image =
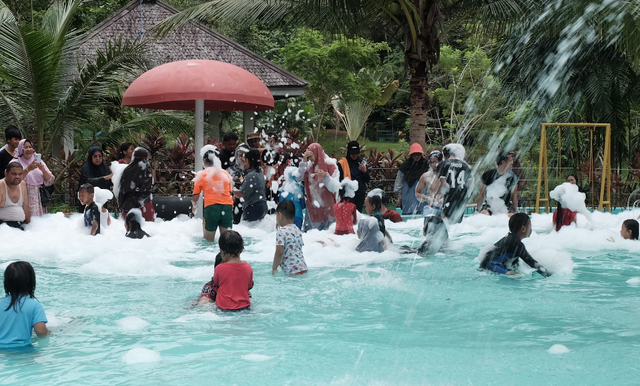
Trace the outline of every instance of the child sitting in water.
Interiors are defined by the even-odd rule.
[[[295,211],[296,209],[294,203],[288,199],[279,203],[276,210],[276,217],[278,228],[276,235],[276,250],[274,256],[272,271],[273,276],[277,273],[278,266],[280,266],[287,275],[299,275],[307,273],[307,266],[303,254],[302,248],[304,244],[301,230],[294,224]]]
[[[240,255],[244,249],[244,245],[242,237],[238,232],[232,230],[228,230],[221,234],[218,242],[222,259],[222,263],[215,268],[212,280],[213,284],[210,289],[215,291],[215,295],[211,294],[205,295],[203,290],[203,294],[200,298],[199,303],[204,304],[215,302],[217,307],[222,311],[235,311],[248,310],[251,304],[249,291],[253,286],[253,271],[249,263],[244,262],[240,259]],[[205,287],[210,284],[208,282]]]
[[[4,273],[4,288],[7,296],[0,300],[0,348],[7,348],[31,345],[32,327],[39,338],[45,337],[50,333],[45,324],[48,322],[42,306],[35,298],[34,294],[36,285],[36,279],[34,270],[28,262],[20,261],[9,264]]]
[[[529,254],[521,240],[531,235],[531,220],[525,213],[516,213],[509,220],[509,227],[510,233],[495,244],[493,248],[487,252],[481,261],[480,268],[488,270],[500,274],[515,275],[520,257],[527,264],[545,277],[552,275]]]
[[[384,240],[384,236],[379,230],[379,221],[374,217],[367,217],[359,220],[357,234],[360,240],[360,244],[356,247],[356,251],[361,252],[365,252],[369,251],[382,253],[385,249]]]
[[[393,243],[392,239],[390,235],[386,230],[384,219],[381,214],[382,200],[380,196],[374,195],[376,196],[366,197],[365,202],[365,208],[368,214],[375,218],[378,222],[378,227],[383,236],[388,238],[391,243]]]
[[[113,194],[110,190],[94,187],[94,200],[100,211],[100,223],[103,227],[107,227],[111,225],[111,217],[109,212],[105,206],[106,202],[113,198]]]
[[[639,240],[639,233],[640,229],[638,221],[633,219],[626,219],[622,224],[620,233],[623,239],[630,240]]]
[[[344,187],[339,190],[340,201],[334,205],[334,210],[336,218],[336,225],[335,234],[338,235],[355,234],[353,227],[357,222],[357,210],[355,204],[350,202],[350,198],[346,196],[346,191]]]
[[[141,229],[142,214],[140,209],[136,208],[132,208],[127,214],[125,220],[126,237],[136,239],[141,239],[145,237],[150,237],[145,231]]]

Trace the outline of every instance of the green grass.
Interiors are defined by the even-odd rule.
[[[343,157],[346,153],[345,147],[348,141],[346,132],[338,132],[337,137],[334,131],[320,133],[321,134],[318,142],[323,148],[326,154],[330,155],[335,154],[338,158]],[[367,150],[375,149],[379,151],[385,151],[392,150],[395,152],[399,152],[408,151],[409,147],[407,143],[391,142],[377,142],[366,140],[361,137],[358,141],[361,147],[365,145]]]

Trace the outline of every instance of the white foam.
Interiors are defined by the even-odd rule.
[[[149,322],[139,317],[135,316],[129,316],[116,321],[118,328],[122,331],[127,332],[136,331],[144,329],[149,326]]]
[[[626,283],[631,284],[640,284],[640,278],[636,277],[632,278],[626,281]]]
[[[555,344],[552,346],[546,351],[551,354],[562,354],[570,352],[570,350],[565,346],[561,344]]]
[[[122,361],[128,364],[157,362],[162,360],[161,356],[158,352],[148,349],[140,347],[137,347],[130,350],[122,356]]]
[[[54,328],[59,327],[66,324],[70,321],[71,321],[71,318],[58,316],[50,312],[46,311],[45,310],[45,314],[48,321],[46,325],[47,325],[48,328]]]
[[[274,357],[261,354],[257,354],[253,353],[251,354],[247,354],[240,357],[243,359],[249,361],[257,362],[261,362],[273,359],[273,358]]]

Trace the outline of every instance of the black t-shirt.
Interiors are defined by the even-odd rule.
[[[4,178],[5,170],[7,166],[12,160],[14,157],[5,149],[1,150],[0,153],[0,178]]]
[[[511,203],[511,196],[518,183],[518,177],[513,171],[509,170],[502,176],[498,173],[497,169],[493,169],[486,172],[481,176],[482,183],[488,187],[498,180],[502,177],[506,177],[503,180],[507,191],[500,197],[505,203],[508,208]],[[486,193],[485,195],[485,202],[486,200]]]
[[[90,205],[86,206],[84,213],[84,222],[86,227],[92,227],[94,220],[97,221],[98,227],[97,225],[96,235],[100,234],[100,212],[95,202],[92,202]]]
[[[468,164],[462,160],[454,159],[448,159],[437,166],[438,179],[445,178],[447,187],[441,190],[444,194],[443,213],[450,221],[457,222],[461,222],[466,204],[469,189],[473,187],[473,178],[471,170]]]
[[[514,233],[510,233],[493,245],[495,246],[487,252],[481,261],[480,268],[490,270],[504,275],[508,271],[516,269],[518,265],[519,258],[532,268],[536,269],[540,274],[546,277],[551,274],[533,258],[528,252],[519,237]]]
[[[228,168],[232,165],[230,159],[230,158],[234,156],[234,154],[223,148],[219,151],[219,160],[220,158],[222,168],[226,170]]]

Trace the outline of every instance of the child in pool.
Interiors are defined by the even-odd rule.
[[[630,240],[639,240],[639,235],[640,227],[638,221],[633,219],[626,219],[622,224],[620,233],[623,239]]]
[[[493,248],[487,252],[481,261],[480,268],[500,274],[515,275],[520,257],[527,264],[545,277],[552,275],[529,254],[521,240],[530,236],[531,232],[531,220],[525,213],[515,213],[509,220],[509,227],[510,233],[495,244]]]
[[[379,227],[380,232],[382,233],[383,237],[387,237],[392,244],[393,241],[385,226],[384,219],[381,214],[382,201],[381,197],[376,195],[377,196],[366,197],[365,202],[365,208],[368,214],[377,219]]]
[[[280,202],[276,210],[276,217],[278,228],[276,235],[276,249],[273,262],[272,271],[273,276],[277,273],[278,265],[288,275],[299,275],[307,273],[307,266],[303,254],[302,248],[304,244],[301,230],[294,224],[295,211],[296,209],[294,203],[288,199]]]
[[[353,225],[357,224],[357,211],[356,207],[345,194],[346,194],[344,186],[339,192],[340,201],[334,204],[334,210],[336,217],[336,225],[335,234],[338,235],[354,234]]]
[[[126,237],[136,239],[141,239],[145,237],[150,237],[145,231],[141,229],[141,225],[142,215],[141,210],[137,208],[132,208],[127,214],[125,220]]]
[[[84,221],[85,227],[91,227],[91,235],[94,236],[100,234],[101,224],[100,211],[98,207],[94,201],[94,189],[93,185],[89,184],[83,184],[80,188],[78,193],[78,197],[81,203],[85,205],[84,216]]]
[[[32,327],[39,338],[45,337],[50,333],[45,324],[48,322],[42,306],[35,298],[34,294],[36,285],[36,279],[34,270],[28,262],[20,261],[9,264],[4,273],[4,288],[7,296],[0,300],[0,348],[7,348],[31,345]]]
[[[253,271],[249,263],[245,262],[240,259],[240,255],[244,249],[244,245],[242,237],[238,232],[232,230],[228,230],[221,234],[218,242],[222,259],[222,263],[215,268],[212,280],[216,292],[215,296],[202,295],[199,301],[200,305],[215,302],[217,307],[222,311],[235,311],[248,310],[251,304],[249,291],[253,286]]]

